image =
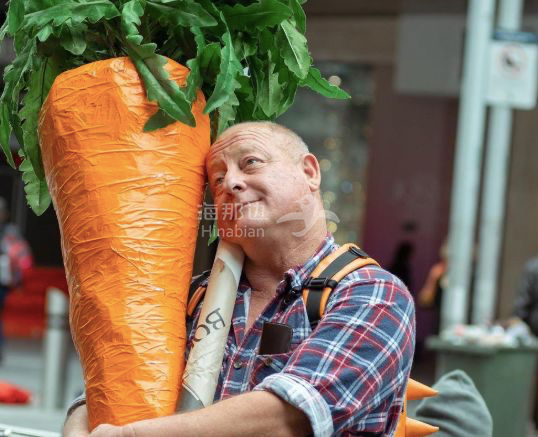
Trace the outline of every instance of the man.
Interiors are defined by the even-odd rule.
[[[517,290],[513,313],[514,317],[508,321],[508,325],[524,322],[534,336],[538,336],[538,257],[533,257],[527,261],[521,274]],[[538,430],[538,380],[536,380],[535,385],[533,415],[534,427]]]
[[[527,262],[521,275],[514,307],[514,315],[526,323],[534,335],[538,337],[538,257],[536,257],[531,259]]]
[[[91,436],[207,436],[288,435],[392,435],[401,409],[405,385],[410,371],[414,345],[414,307],[409,293],[401,281],[378,267],[365,267],[346,276],[331,295],[325,314],[312,332],[302,299],[289,291],[300,286],[322,259],[338,248],[326,227],[320,193],[320,170],[318,162],[298,136],[284,127],[270,123],[243,123],[228,129],[212,147],[207,162],[210,188],[217,207],[220,235],[241,246],[245,254],[245,261],[216,395],[218,402],[202,410],[139,422],[123,427],[100,425]],[[264,321],[288,324],[294,330],[290,350],[281,354],[257,356]],[[64,430],[66,436],[83,435],[87,427],[87,413],[83,404],[75,409],[67,421]],[[305,216],[305,204],[316,217],[316,221]],[[282,219],[295,214],[302,220]],[[187,346],[187,354],[192,342],[192,331]],[[194,327],[200,311],[199,307],[194,318]],[[262,230],[253,233],[249,229]]]
[[[6,298],[10,290],[20,285],[25,274],[33,266],[33,258],[29,247],[27,243],[20,235],[16,227],[8,222],[9,217],[9,213],[6,200],[0,196],[0,361],[2,361],[3,355],[3,345],[4,341],[3,332],[2,314]]]

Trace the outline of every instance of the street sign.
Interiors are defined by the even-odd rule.
[[[518,109],[532,109],[536,105],[538,78],[538,35],[530,32],[504,31],[496,31],[490,43],[490,64],[486,96],[487,104],[507,106]]]

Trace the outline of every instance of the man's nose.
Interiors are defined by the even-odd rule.
[[[231,194],[244,191],[246,187],[244,180],[240,176],[240,175],[235,172],[228,172],[225,179],[225,188],[227,192]]]

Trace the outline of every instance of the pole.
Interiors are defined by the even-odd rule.
[[[458,126],[448,239],[448,286],[443,294],[442,311],[442,327],[446,328],[455,324],[465,323],[467,319],[468,298],[473,252],[474,231],[476,220],[479,182],[486,110],[485,97],[485,81],[487,65],[488,45],[492,33],[493,25],[495,0],[470,0],[467,21],[462,88],[460,98],[459,119]]]
[[[44,359],[45,363],[44,370],[43,397],[43,408],[49,410],[63,408],[65,381],[65,377],[67,369],[67,354],[69,341],[68,316],[68,299],[64,292],[55,288],[49,288],[47,291],[47,300],[46,304],[47,316],[47,327],[45,336],[44,351]]]
[[[488,147],[486,157],[485,176],[483,188],[483,203],[480,224],[480,239],[477,276],[477,284],[474,296],[472,321],[476,324],[487,323],[493,321],[498,287],[497,288],[498,270],[502,240],[505,208],[505,202],[512,122],[512,111],[510,106],[499,106],[492,107],[488,136]],[[523,12],[523,0],[501,0],[499,10],[498,27],[504,30],[511,30],[515,31],[520,28]]]

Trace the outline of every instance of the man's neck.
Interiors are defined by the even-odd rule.
[[[286,232],[281,232],[277,234],[260,238],[243,247],[245,254],[245,262],[243,270],[253,290],[266,294],[268,298],[273,295],[279,282],[283,279],[283,274],[289,269],[305,263],[314,253],[324,240],[327,233],[325,224],[314,228],[303,237],[296,237]]]

